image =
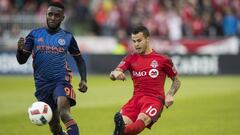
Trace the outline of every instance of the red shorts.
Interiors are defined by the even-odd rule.
[[[122,107],[121,111],[122,115],[124,115],[130,118],[133,122],[136,121],[137,118],[140,113],[144,113],[149,116],[152,120],[152,121],[153,122],[146,127],[150,129],[153,124],[157,121],[160,116],[163,109],[163,102],[159,99],[155,97],[147,96],[134,96]]]

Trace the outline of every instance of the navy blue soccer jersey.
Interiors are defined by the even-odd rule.
[[[24,51],[26,51],[30,53],[32,53],[33,59],[33,64],[35,83],[42,82],[52,82],[56,81],[65,80],[66,75],[68,74],[67,70],[68,66],[67,65],[66,56],[68,52],[73,55],[80,55],[80,51],[77,45],[77,43],[72,34],[61,29],[57,32],[56,33],[52,33],[48,32],[47,28],[44,27],[42,28],[32,30],[26,38],[25,46],[24,47]]]

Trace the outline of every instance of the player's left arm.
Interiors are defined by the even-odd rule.
[[[171,106],[173,103],[173,97],[179,89],[181,85],[181,82],[178,76],[174,76],[176,77],[171,78],[172,82],[171,86],[169,90],[166,95],[165,100],[165,105],[167,108]]]
[[[81,78],[81,82],[79,84],[79,91],[83,92],[83,93],[87,91],[88,87],[87,86],[87,72],[85,60],[83,59],[81,55],[76,55],[78,56],[73,56],[74,60],[75,59],[79,73]]]
[[[17,50],[16,57],[19,64],[23,64],[26,63],[32,52],[34,42],[34,38],[31,32],[26,38],[26,40],[22,37],[19,38],[17,45]]]
[[[168,77],[170,77],[172,81],[171,87],[170,88],[166,95],[165,100],[165,105],[167,108],[171,106],[173,103],[173,97],[179,89],[181,85],[181,82],[177,74],[177,72],[171,59],[167,57],[165,60],[163,66],[164,64],[164,70]]]
[[[84,93],[85,92],[86,92],[88,88],[87,85],[87,72],[85,60],[83,58],[78,47],[76,40],[75,40],[73,36],[71,42],[69,49],[70,54],[72,55],[76,63],[81,79],[80,83],[79,84],[79,91]]]

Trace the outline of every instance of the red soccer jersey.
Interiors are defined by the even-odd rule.
[[[133,54],[126,56],[117,67],[118,68],[122,69],[124,71],[129,71],[131,75],[131,77],[133,81],[134,87],[134,91],[133,95],[147,95],[157,97],[163,99],[165,98],[164,89],[164,85],[166,77],[167,76],[171,78],[176,77],[177,73],[174,67],[171,59],[166,56],[158,54],[154,51],[153,52],[147,55]]]

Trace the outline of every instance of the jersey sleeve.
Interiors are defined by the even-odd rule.
[[[163,65],[165,66],[163,68],[168,77],[172,78],[176,76],[177,74],[177,72],[171,59],[167,57],[165,60]]]
[[[130,69],[130,60],[129,56],[125,56],[127,57],[124,57],[117,67],[118,68],[123,69],[121,70],[125,71]]]
[[[31,53],[34,45],[34,37],[32,33],[33,32],[29,33],[25,39],[25,44],[23,49],[26,53],[27,52]]]
[[[68,49],[68,50],[70,53],[71,54],[74,56],[80,55],[80,51],[78,47],[77,43],[74,37],[72,36],[70,43],[70,45]]]

